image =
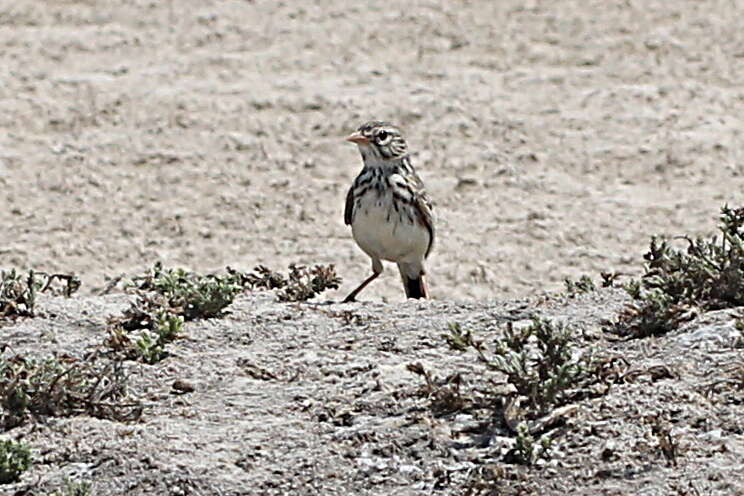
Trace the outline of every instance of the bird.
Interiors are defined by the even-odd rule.
[[[382,260],[397,263],[407,298],[428,299],[429,293],[425,277],[426,273],[424,263],[432,251],[435,239],[435,230],[432,204],[421,180],[412,165],[406,141],[398,127],[385,121],[368,121],[357,128],[346,140],[357,145],[363,161],[363,168],[352,184],[346,197],[344,220],[346,225],[350,225],[354,241],[371,259],[373,273],[346,297],[344,302],[353,302],[362,290],[383,272]]]

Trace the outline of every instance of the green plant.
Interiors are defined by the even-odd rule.
[[[290,264],[288,277],[286,277],[260,264],[252,273],[241,273],[228,267],[223,275],[212,274],[201,275],[180,269],[165,269],[157,262],[148,273],[134,279],[140,297],[144,292],[153,292],[164,297],[157,302],[156,306],[167,306],[175,313],[183,316],[187,321],[197,318],[207,318],[217,316],[233,301],[235,296],[244,290],[267,289],[278,289],[277,295],[281,301],[306,301],[328,289],[337,289],[342,280],[336,275],[334,265],[316,265],[310,268],[302,265]],[[137,313],[137,318],[143,316]]]
[[[166,343],[173,341],[181,334],[184,324],[184,317],[167,312],[161,312],[157,319],[157,326],[156,328],[157,338],[159,342]]]
[[[457,323],[451,323],[444,337],[452,349],[462,352],[474,350],[478,361],[486,366],[486,373],[478,373],[474,381],[462,381],[459,374],[452,374],[447,381],[436,380],[419,364],[408,365],[409,370],[423,376],[427,384],[425,391],[430,399],[432,411],[446,414],[465,409],[473,416],[488,419],[487,429],[499,429],[514,436],[514,445],[503,457],[504,463],[530,465],[549,458],[553,434],[548,432],[560,425],[565,417],[577,408],[572,403],[585,398],[607,394],[610,385],[617,377],[618,358],[596,357],[591,350],[583,352],[574,345],[574,334],[568,326],[534,316],[529,324],[520,326],[508,323],[489,348],[470,331]]]
[[[174,314],[162,309],[156,318],[153,330],[141,329],[138,335],[132,336],[119,324],[115,324],[109,327],[109,336],[106,343],[110,348],[123,353],[128,359],[141,360],[149,364],[157,363],[168,356],[164,346],[178,338],[184,328],[184,317]]]
[[[138,289],[142,291],[153,291],[163,296],[167,305],[172,312],[183,316],[185,320],[192,320],[198,318],[208,318],[218,316],[222,310],[233,302],[235,296],[243,290],[240,277],[235,273],[230,273],[223,275],[202,275],[190,272],[183,269],[164,269],[160,263],[156,263],[150,271],[143,277]]]
[[[546,435],[542,436],[537,442],[530,432],[526,422],[521,422],[517,427],[514,447],[507,455],[507,460],[520,464],[529,466],[533,465],[540,459],[549,459],[551,444],[551,439]]]
[[[183,317],[166,312],[162,312],[158,318],[156,332],[153,340],[153,334],[145,330],[136,344],[145,362],[152,364],[161,360],[167,356],[165,349],[165,345],[176,339],[183,329],[184,321]]]
[[[620,315],[614,327],[615,333],[630,337],[642,337],[662,334],[674,329],[693,315],[695,310],[707,311],[744,305],[744,208],[732,209],[725,205],[721,210],[718,235],[708,239],[683,237],[687,245],[685,250],[673,247],[668,239],[657,237],[651,239],[649,250],[644,256],[646,262],[645,271],[640,279],[632,281],[626,285],[626,291],[634,300]]]
[[[30,450],[24,443],[7,440],[0,440],[0,484],[8,484],[19,480],[21,474],[30,467],[32,458]]]
[[[140,335],[135,344],[139,354],[145,363],[153,364],[159,362],[167,356],[162,342],[153,336],[150,332],[145,330]]]
[[[566,288],[566,292],[569,297],[573,297],[578,294],[590,292],[596,290],[596,286],[589,275],[582,275],[578,281],[574,281],[568,278],[564,279],[564,281]]]
[[[640,338],[656,335],[662,335],[675,329],[683,322],[694,316],[693,310],[690,306],[676,303],[673,298],[657,289],[642,292],[635,303],[628,304],[620,313],[615,328],[617,332],[625,336]],[[636,290],[631,286],[626,287],[630,294]]]
[[[123,353],[125,358],[139,360],[152,364],[160,361],[167,356],[165,346],[177,338],[182,331],[185,321],[200,318],[209,318],[218,316],[234,299],[243,288],[244,279],[242,275],[232,270],[224,275],[201,275],[180,269],[165,269],[158,263],[144,275],[134,279],[135,289],[135,297],[128,308],[120,315],[109,318],[108,327],[108,336],[104,344],[113,350]],[[140,331],[134,335],[129,334],[134,331]]]
[[[513,386],[517,395],[526,398],[529,406],[528,417],[534,418],[548,412],[551,408],[564,404],[569,399],[571,391],[596,381],[595,366],[589,356],[576,354],[572,342],[572,334],[568,327],[535,317],[531,325],[518,328],[509,323],[490,355],[483,344],[475,340],[470,331],[463,331],[459,324],[450,324],[450,335],[446,337],[452,348],[462,351],[472,347],[477,353],[480,360],[490,369],[506,375],[507,382]]]
[[[180,269],[165,269],[158,262],[147,273],[132,280],[135,296],[129,307],[121,315],[110,317],[108,324],[108,336],[104,344],[128,358],[153,364],[167,357],[165,346],[177,338],[182,331],[185,321],[219,316],[241,291],[248,289],[278,289],[277,295],[281,301],[304,301],[330,288],[337,288],[340,282],[332,265],[324,266],[317,265],[312,268],[291,264],[288,278],[259,265],[253,273],[241,273],[228,267],[225,274],[200,275]]]

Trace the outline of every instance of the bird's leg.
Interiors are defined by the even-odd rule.
[[[345,303],[354,302],[357,295],[370,283],[380,275],[380,273],[374,272],[370,277],[365,280],[353,291],[342,301]]]
[[[353,291],[342,301],[345,303],[354,302],[357,295],[370,283],[380,275],[383,271],[383,266],[380,260],[373,258],[372,263],[372,267],[373,273],[370,277],[365,280]]]

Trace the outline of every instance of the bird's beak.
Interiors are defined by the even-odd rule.
[[[361,134],[358,132],[354,132],[346,138],[346,142],[347,141],[358,144],[369,144],[369,139],[365,137]]]

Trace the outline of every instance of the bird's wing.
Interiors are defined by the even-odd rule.
[[[413,203],[417,210],[418,217],[421,222],[428,230],[430,238],[425,257],[428,257],[433,248],[435,239],[435,231],[433,209],[432,203],[424,188],[423,182],[414,171],[412,178],[413,196]]]
[[[352,221],[354,204],[354,195],[353,193],[354,189],[354,185],[352,185],[347,193],[344,214],[344,221],[346,225],[350,225]]]

